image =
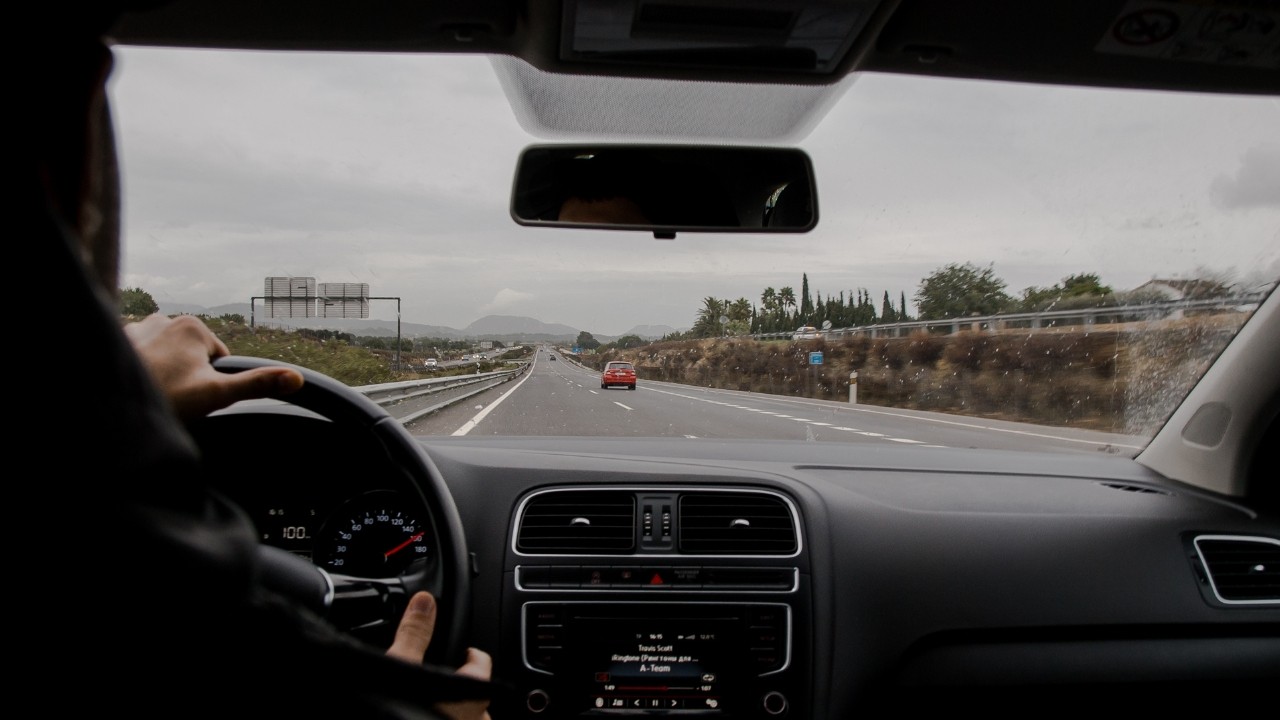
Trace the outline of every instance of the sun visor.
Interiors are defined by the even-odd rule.
[[[491,60],[510,105],[523,128],[532,135],[550,139],[625,139],[681,142],[793,144],[803,140],[852,83],[854,75],[830,85],[759,84],[548,73],[512,56],[494,56]]]
[[[738,70],[833,75],[881,4],[883,0],[564,0],[559,60],[575,63]]]

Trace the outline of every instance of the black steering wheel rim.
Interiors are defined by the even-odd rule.
[[[434,663],[456,665],[465,654],[464,635],[470,598],[470,564],[462,522],[452,498],[437,467],[409,432],[383,408],[364,395],[337,380],[310,369],[280,361],[244,356],[226,356],[213,361],[214,368],[225,373],[236,373],[262,367],[289,367],[302,374],[305,383],[298,391],[280,399],[314,413],[338,425],[367,433],[382,446],[390,461],[406,473],[427,507],[437,542],[439,561],[432,572],[415,576],[405,591],[429,590],[437,599],[438,615],[427,658]]]

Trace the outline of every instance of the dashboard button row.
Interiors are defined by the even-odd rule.
[[[715,697],[679,698],[643,696],[595,696],[593,702],[593,708],[609,709],[650,710],[715,709],[720,706],[721,701]]]
[[[534,667],[549,671],[554,669],[564,650],[565,630],[563,609],[555,606],[539,606],[529,610],[526,628],[526,642],[528,663]]]
[[[795,572],[792,568],[672,566],[557,566],[521,566],[518,570],[519,585],[525,589],[631,589],[648,591],[669,589],[762,590],[787,591],[794,589]]]
[[[748,634],[747,639],[749,652],[758,672],[764,673],[781,669],[785,663],[786,648],[788,647],[786,619],[778,609],[766,607],[753,607],[748,610],[747,616]]]

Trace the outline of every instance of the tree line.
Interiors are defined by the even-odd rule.
[[[789,332],[805,326],[821,328],[828,321],[831,327],[844,328],[918,320],[936,320],[979,315],[1109,306],[1119,302],[1111,287],[1104,285],[1097,273],[1071,274],[1049,287],[1027,287],[1016,297],[1007,292],[1007,283],[996,275],[992,264],[984,267],[965,262],[941,266],[921,280],[912,298],[918,315],[912,316],[908,310],[905,291],[900,291],[895,301],[886,289],[878,303],[864,287],[826,295],[816,290],[811,294],[807,273],[803,272],[800,293],[791,286],[763,288],[758,305],[744,296],[731,300],[709,296],[704,298],[690,330],[663,337],[668,340]]]
[[[666,335],[662,340],[672,340],[791,332],[803,326],[846,328],[918,320],[934,320],[1013,313],[1115,306],[1121,303],[1161,299],[1117,293],[1102,282],[1099,273],[1087,272],[1067,275],[1059,282],[1046,287],[1028,286],[1016,296],[1009,294],[1006,281],[995,274],[994,265],[980,266],[967,262],[941,266],[922,279],[912,297],[918,315],[909,314],[905,292],[901,290],[895,303],[887,289],[877,303],[865,287],[827,294],[810,289],[807,273],[803,273],[799,294],[792,286],[763,288],[758,304],[743,296],[734,300],[705,296],[690,330]],[[120,291],[121,314],[141,317],[158,311],[152,295],[139,288],[125,288]],[[401,350],[418,351],[467,350],[473,341],[432,338],[401,339]],[[1201,268],[1195,273],[1202,278],[1197,297],[1220,297],[1229,294],[1233,282],[1225,275]],[[583,350],[632,348],[647,344],[647,340],[631,334],[604,345],[584,330],[574,343]],[[395,338],[361,337],[330,331],[310,331],[331,334],[333,339],[373,349],[395,349]]]

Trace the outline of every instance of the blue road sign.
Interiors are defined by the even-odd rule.
[[[823,352],[819,351],[814,351],[809,353],[809,365],[822,365],[824,360],[823,356]]]

